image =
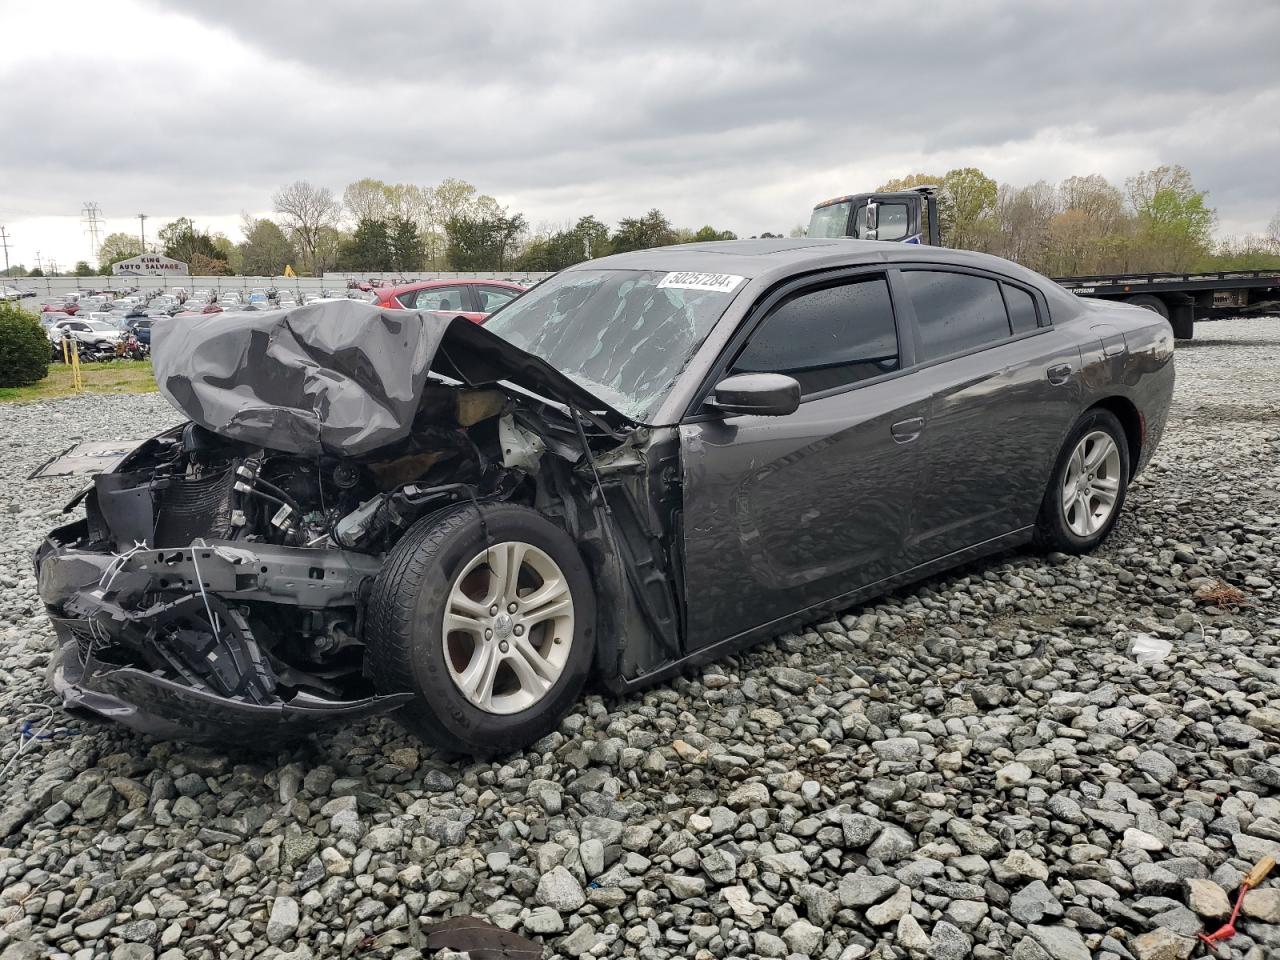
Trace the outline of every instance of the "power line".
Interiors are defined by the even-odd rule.
[[[10,268],[8,250],[9,252],[9,237],[6,232],[6,228],[0,224],[0,244],[3,248],[5,265],[5,276],[8,277]]]
[[[99,244],[99,225],[103,222],[99,214],[101,209],[96,202],[89,201],[84,204],[82,211],[82,220],[86,225],[86,229],[90,236],[91,250],[91,262],[97,263]]]

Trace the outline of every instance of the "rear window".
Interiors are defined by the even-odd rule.
[[[903,281],[915,312],[922,362],[962,352],[1006,339],[1011,335],[1010,323],[998,281],[989,278],[961,273],[921,270],[903,271]]]
[[[1003,291],[1013,333],[1020,334],[1036,329],[1039,325],[1037,310],[1033,296],[1023,289],[1006,284],[1002,284]]]

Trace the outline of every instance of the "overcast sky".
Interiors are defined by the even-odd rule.
[[[34,266],[36,250],[66,266],[90,255],[79,213],[85,200],[98,202],[108,231],[137,229],[136,213],[146,212],[149,238],[163,222],[185,214],[238,240],[240,211],[266,214],[278,186],[302,178],[336,190],[362,176],[426,185],[450,176],[466,179],[540,225],[592,213],[609,222],[659,206],[677,225],[783,232],[805,221],[814,202],[833,195],[870,189],[894,175],[974,165],[1001,182],[1024,183],[1099,172],[1120,186],[1126,176],[1168,161],[1185,164],[1220,215],[1219,234],[1260,233],[1280,206],[1280,9],[1276,0],[1007,2],[968,0],[962,3],[768,2],[457,2],[285,0],[220,0],[184,10],[150,0],[0,0],[0,28],[9,39],[0,58],[0,220],[11,236],[10,260]]]

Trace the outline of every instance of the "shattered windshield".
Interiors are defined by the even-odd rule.
[[[745,282],[745,277],[723,274],[628,270],[576,270],[559,273],[492,315],[484,328],[537,356],[629,417],[644,422],[658,405],[685,364]]]

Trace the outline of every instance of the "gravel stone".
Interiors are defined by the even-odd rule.
[[[897,891],[888,899],[869,908],[866,912],[866,919],[874,926],[884,926],[895,922],[910,910],[911,903],[911,891],[906,885],[900,885]]]
[[[838,890],[839,899],[842,907],[851,908],[867,907],[880,902],[885,899],[892,893],[900,889],[901,884],[895,877],[884,875],[862,874],[853,874],[843,878],[840,882]]]
[[[824,936],[822,928],[815,925],[804,919],[798,919],[792,923],[783,931],[782,938],[790,953],[810,957],[814,956],[819,952]]]
[[[562,913],[575,911],[586,902],[586,897],[580,884],[564,866],[557,866],[541,876],[537,885],[536,894],[537,901]]]
[[[970,956],[972,946],[969,937],[959,928],[946,920],[941,920],[935,924],[932,930],[927,954],[930,960],[963,960]]]
[[[1092,960],[1091,954],[1080,933],[1073,928],[1062,926],[1049,926],[1029,925],[1028,930],[1031,937],[1047,955],[1055,960]]]
[[[1040,879],[1030,883],[1011,898],[1009,910],[1015,919],[1026,924],[1037,923],[1046,917],[1061,917],[1064,911],[1060,902]]]
[[[1188,960],[1199,941],[1191,937],[1182,936],[1164,928],[1157,928],[1133,938],[1130,948],[1136,960]]]
[[[1173,782],[1177,775],[1177,767],[1175,763],[1159,752],[1152,750],[1147,750],[1140,753],[1134,762],[1135,768],[1150,775],[1160,784],[1167,785]]]
[[[1186,881],[1188,893],[1188,905],[1197,915],[1208,918],[1223,918],[1230,914],[1231,904],[1226,891],[1218,884],[1208,879],[1193,878]]]
[[[1272,888],[1251,890],[1245,894],[1241,912],[1246,916],[1257,919],[1267,923],[1280,923],[1280,889]]]
[[[300,918],[298,902],[291,897],[277,896],[273,902],[270,914],[266,927],[266,935],[269,943],[278,945],[292,937],[298,928]]]

